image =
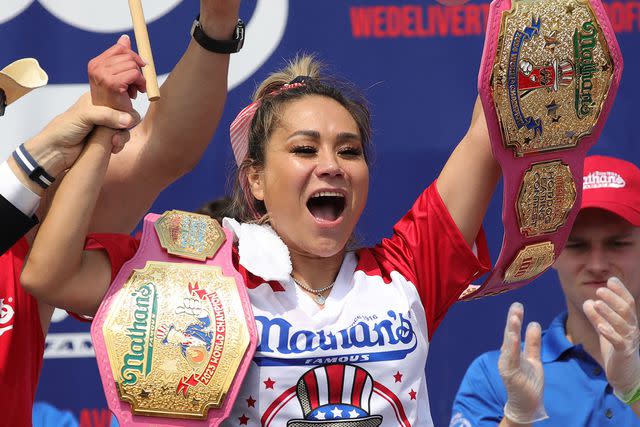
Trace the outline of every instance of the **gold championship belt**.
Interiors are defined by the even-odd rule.
[[[613,30],[600,0],[495,0],[491,3],[482,62],[479,75],[479,94],[484,108],[494,156],[501,166],[504,178],[503,211],[504,236],[501,253],[487,280],[482,286],[472,285],[461,295],[462,300],[497,294],[523,286],[549,268],[563,249],[580,206],[582,188],[583,162],[588,150],[598,138],[615,97],[622,71],[622,58]]]
[[[179,426],[200,425],[217,426],[228,416],[247,370],[257,343],[256,328],[248,295],[242,279],[232,264],[232,235],[208,216],[178,211],[169,211],[161,216],[153,214],[146,215],[140,246],[135,256],[124,265],[116,277],[100,307],[92,325],[91,332],[103,384],[109,407],[123,426],[148,426],[156,422],[166,426],[166,418],[172,418],[171,425]]]

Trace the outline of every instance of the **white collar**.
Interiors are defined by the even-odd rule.
[[[280,238],[271,226],[246,223],[240,223],[236,220],[231,218],[224,218],[222,222],[223,227],[233,232],[235,237],[233,242],[238,242],[239,263],[250,272],[266,281],[288,281],[292,273],[292,266],[289,249]]]

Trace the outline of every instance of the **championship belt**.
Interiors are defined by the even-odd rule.
[[[617,91],[623,67],[621,53],[601,0],[494,0],[490,6],[485,43],[478,81],[479,93],[486,117],[494,157],[500,164],[504,178],[504,186],[502,218],[504,226],[502,250],[494,268],[483,285],[470,285],[460,298],[466,300],[500,293],[524,286],[551,266],[564,247],[581,203],[583,164],[587,151],[598,139]]]
[[[122,426],[217,426],[229,415],[257,345],[257,333],[250,300],[242,278],[232,265],[232,234],[208,216],[179,211],[167,211],[163,215],[149,214],[145,217],[142,238],[136,255],[124,264],[107,293],[92,324],[91,333],[101,377],[109,407]]]

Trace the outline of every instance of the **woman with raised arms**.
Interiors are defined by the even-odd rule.
[[[232,145],[239,168],[234,200],[234,217],[222,221],[236,236],[233,259],[248,288],[258,328],[259,345],[227,425],[245,424],[283,426],[333,426],[345,424],[361,426],[432,426],[428,400],[425,368],[430,339],[448,309],[472,280],[488,270],[488,250],[479,228],[501,172],[492,156],[484,115],[478,101],[467,133],[452,153],[437,180],[425,189],[405,216],[398,221],[389,237],[374,247],[349,250],[349,242],[366,203],[369,184],[370,116],[362,100],[323,76],[318,61],[303,55],[266,79],[256,92],[255,102],[241,112],[231,128]],[[49,303],[85,315],[94,315],[115,274],[124,262],[134,256],[139,241],[127,235],[90,235],[85,249],[86,231],[101,180],[108,151],[96,149],[80,158],[61,185],[49,213],[37,237],[22,277],[25,288]],[[164,340],[182,338],[163,329],[156,332]],[[58,262],[60,253],[66,253],[65,265]]]

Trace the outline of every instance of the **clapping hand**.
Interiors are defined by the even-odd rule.
[[[514,423],[527,424],[547,418],[543,402],[544,372],[540,358],[541,346],[541,329],[539,324],[534,322],[529,324],[526,331],[524,351],[521,351],[521,330],[525,308],[519,303],[513,303],[509,309],[500,356],[498,362],[499,372],[507,391],[507,402],[504,409],[505,417]]]
[[[603,366],[608,380],[617,396],[624,401],[628,401],[640,386],[640,356],[639,352],[640,340],[636,307],[634,298],[618,278],[612,277],[607,282],[607,286],[596,290],[597,299],[584,301],[583,308],[585,314],[599,335],[600,347]]]

